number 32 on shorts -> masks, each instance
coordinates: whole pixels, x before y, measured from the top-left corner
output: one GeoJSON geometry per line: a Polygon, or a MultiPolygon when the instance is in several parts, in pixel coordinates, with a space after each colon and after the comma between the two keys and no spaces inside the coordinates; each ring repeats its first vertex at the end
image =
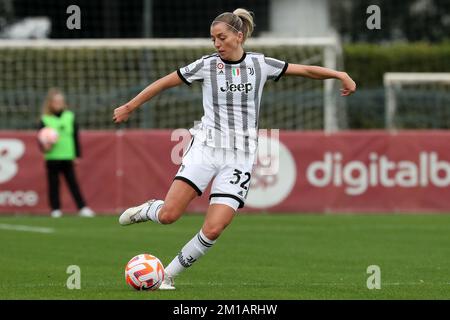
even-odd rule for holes
{"type": "Polygon", "coordinates": [[[235,176],[235,179],[228,181],[232,184],[239,184],[240,182],[240,187],[245,190],[248,190],[248,184],[251,178],[251,174],[248,172],[243,173],[243,172],[237,169],[234,169],[233,176],[235,176]],[[242,182],[240,181],[243,180],[242,182]]]}

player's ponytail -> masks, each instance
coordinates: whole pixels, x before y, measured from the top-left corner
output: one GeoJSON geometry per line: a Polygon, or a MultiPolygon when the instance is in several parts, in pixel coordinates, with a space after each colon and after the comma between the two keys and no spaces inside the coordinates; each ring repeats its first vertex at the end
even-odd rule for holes
{"type": "Polygon", "coordinates": [[[242,22],[242,26],[241,31],[243,32],[244,36],[244,41],[249,38],[252,34],[255,26],[253,18],[252,13],[247,10],[242,8],[239,8],[235,10],[234,9],[233,14],[239,17],[242,22]]]}
{"type": "Polygon", "coordinates": [[[223,13],[216,17],[212,23],[212,25],[219,22],[223,22],[228,25],[229,28],[234,32],[242,32],[244,37],[244,41],[248,39],[251,36],[255,26],[252,13],[247,10],[242,8],[238,8],[232,12],[227,12],[223,13]]]}

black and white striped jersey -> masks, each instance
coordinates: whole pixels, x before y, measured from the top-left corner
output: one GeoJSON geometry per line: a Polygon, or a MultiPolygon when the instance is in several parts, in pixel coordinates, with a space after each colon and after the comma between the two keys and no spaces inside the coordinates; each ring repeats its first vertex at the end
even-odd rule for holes
{"type": "Polygon", "coordinates": [[[265,82],[269,79],[277,81],[287,69],[288,63],[275,59],[266,57],[260,53],[246,52],[239,61],[228,61],[221,59],[218,53],[203,57],[185,67],[180,68],[177,72],[180,78],[189,85],[194,81],[202,81],[203,102],[204,114],[200,122],[190,130],[193,135],[213,147],[234,148],[253,153],[256,149],[257,141],[258,118],[262,93],[265,82]]]}

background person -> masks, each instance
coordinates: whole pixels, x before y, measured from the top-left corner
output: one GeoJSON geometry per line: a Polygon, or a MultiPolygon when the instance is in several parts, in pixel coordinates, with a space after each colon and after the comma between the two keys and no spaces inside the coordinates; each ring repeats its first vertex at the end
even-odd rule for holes
{"type": "Polygon", "coordinates": [[[53,143],[39,139],[39,143],[42,151],[43,151],[46,164],[49,201],[51,208],[51,216],[57,218],[62,216],[62,212],[60,208],[60,185],[59,176],[62,173],[67,182],[70,191],[79,211],[79,215],[83,217],[92,217],[96,214],[88,207],[81,193],[76,177],[74,166],[76,159],[81,156],[78,130],[75,115],[72,111],[68,110],[62,91],[56,88],[52,88],[48,92],[43,107],[43,111],[39,126],[40,131],[43,127],[55,129],[57,133],[57,140],[53,143]]]}

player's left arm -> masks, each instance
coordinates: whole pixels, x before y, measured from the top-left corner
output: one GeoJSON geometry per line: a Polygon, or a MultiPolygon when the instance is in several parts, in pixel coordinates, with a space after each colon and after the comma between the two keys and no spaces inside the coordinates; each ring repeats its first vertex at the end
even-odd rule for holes
{"type": "Polygon", "coordinates": [[[348,96],[356,91],[356,84],[350,76],[345,72],[338,71],[331,69],[323,67],[317,66],[313,66],[294,64],[290,64],[289,63],[284,75],[289,75],[300,76],[312,79],[317,79],[321,80],[328,79],[337,79],[341,81],[342,85],[341,96],[348,96]]]}
{"type": "Polygon", "coordinates": [[[73,136],[75,147],[75,152],[76,158],[81,158],[81,151],[79,135],[79,126],[77,120],[75,119],[73,123],[73,136]]]}

